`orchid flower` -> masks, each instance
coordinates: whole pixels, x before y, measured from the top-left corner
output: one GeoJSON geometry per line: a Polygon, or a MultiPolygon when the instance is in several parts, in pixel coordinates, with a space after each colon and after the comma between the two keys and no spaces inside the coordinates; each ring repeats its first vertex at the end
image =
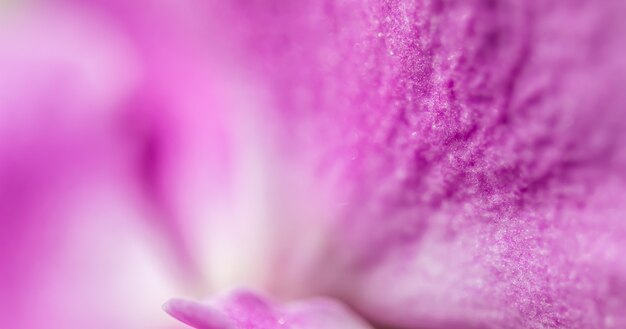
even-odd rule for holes
{"type": "Polygon", "coordinates": [[[176,0],[29,0],[0,2],[0,328],[196,328],[200,329],[547,328],[626,328],[626,186],[626,21],[626,2],[619,0],[176,0]]]}

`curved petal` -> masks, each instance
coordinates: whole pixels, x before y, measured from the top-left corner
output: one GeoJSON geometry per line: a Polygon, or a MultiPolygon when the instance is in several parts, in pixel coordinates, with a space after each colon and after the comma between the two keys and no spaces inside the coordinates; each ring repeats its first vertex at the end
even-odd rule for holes
{"type": "MultiPolygon", "coordinates": [[[[114,7],[128,2],[107,1],[108,7],[95,2],[37,1],[2,4],[0,14],[0,188],[0,327],[21,328],[159,328],[177,323],[160,312],[159,304],[168,297],[186,292],[188,288],[202,289],[199,261],[203,256],[194,250],[190,232],[194,232],[198,218],[188,216],[178,182],[193,187],[189,172],[197,182],[215,181],[228,175],[220,169],[225,160],[226,137],[218,99],[209,93],[214,89],[211,59],[201,59],[196,50],[207,45],[196,42],[194,29],[185,25],[187,15],[179,16],[189,3],[167,8],[163,5],[135,2],[118,12],[114,7]],[[197,174],[201,165],[209,172],[197,174]]],[[[219,188],[214,187],[206,195],[216,195],[219,188]]]]}
{"type": "MultiPolygon", "coordinates": [[[[175,295],[176,285],[142,279],[160,272],[154,264],[136,273],[138,260],[159,252],[150,241],[152,232],[168,241],[166,250],[175,250],[166,268],[189,274],[183,276],[201,295],[208,289],[199,282],[207,272],[212,289],[247,282],[288,296],[325,293],[347,301],[373,322],[403,327],[622,327],[626,270],[618,252],[623,251],[626,157],[624,149],[624,80],[623,1],[541,1],[269,1],[166,1],[55,1],[62,8],[88,12],[87,19],[74,21],[82,13],[43,21],[32,36],[23,29],[1,29],[3,47],[37,39],[43,46],[40,52],[23,45],[15,57],[0,58],[2,99],[1,138],[17,142],[0,144],[2,239],[2,287],[3,325],[10,327],[93,327],[93,320],[103,327],[145,326],[148,312],[157,298],[148,292],[155,285],[175,295]],[[128,243],[140,243],[140,258],[125,252],[128,243]],[[141,287],[138,301],[123,298],[133,287],[141,287]],[[56,46],[50,67],[47,38],[56,46]],[[30,70],[52,74],[34,80],[30,70]],[[33,308],[46,317],[30,317],[33,308]]],[[[207,325],[224,318],[200,305],[173,302],[171,311],[186,321],[207,325]]],[[[263,317],[280,308],[261,300],[255,304],[263,317]]],[[[225,316],[236,325],[245,319],[225,316]]],[[[235,299],[231,305],[248,305],[235,299]]]]}
{"type": "Polygon", "coordinates": [[[336,301],[325,299],[312,299],[294,302],[284,305],[277,305],[253,293],[245,291],[235,291],[204,303],[174,299],[164,305],[164,309],[175,318],[195,328],[202,329],[227,329],[250,328],[268,329],[289,328],[311,329],[318,328],[359,329],[371,328],[348,309],[336,301]]]}
{"type": "MultiPolygon", "coordinates": [[[[304,219],[285,220],[291,236],[306,236],[307,228],[326,225],[322,239],[315,241],[318,255],[293,287],[307,287],[321,279],[324,291],[347,299],[370,320],[400,327],[577,327],[620,326],[624,321],[624,262],[616,258],[615,250],[623,250],[624,221],[626,99],[620,89],[626,75],[623,13],[626,9],[621,1],[358,1],[276,2],[261,1],[232,1],[223,6],[232,9],[225,21],[235,27],[229,31],[247,53],[248,66],[264,83],[282,126],[282,168],[304,173],[312,195],[329,192],[316,216],[303,215],[304,219]],[[318,276],[320,267],[333,269],[318,276]]],[[[300,240],[287,246],[296,256],[300,240]]]]}

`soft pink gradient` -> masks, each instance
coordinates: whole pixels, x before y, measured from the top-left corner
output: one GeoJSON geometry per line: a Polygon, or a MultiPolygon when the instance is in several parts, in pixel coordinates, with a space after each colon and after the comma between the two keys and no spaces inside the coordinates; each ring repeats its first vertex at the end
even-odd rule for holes
{"type": "Polygon", "coordinates": [[[626,23],[626,3],[620,0],[318,0],[150,1],[146,0],[42,1],[0,1],[0,328],[185,328],[177,319],[197,328],[618,328],[626,327],[626,162],[626,23]],[[205,301],[171,300],[162,312],[161,304],[173,296],[205,301]],[[244,286],[256,292],[228,291],[244,286]]]}

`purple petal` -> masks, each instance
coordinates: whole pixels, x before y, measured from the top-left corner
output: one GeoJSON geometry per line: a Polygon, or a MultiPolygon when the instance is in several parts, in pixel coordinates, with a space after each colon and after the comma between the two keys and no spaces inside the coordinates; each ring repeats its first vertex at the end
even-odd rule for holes
{"type": "Polygon", "coordinates": [[[184,323],[195,328],[204,329],[226,329],[233,328],[232,323],[228,317],[216,310],[204,304],[186,300],[172,299],[163,306],[164,310],[175,318],[184,323]]]}
{"type": "Polygon", "coordinates": [[[270,302],[253,293],[244,291],[235,291],[225,296],[221,296],[206,303],[202,303],[175,299],[170,301],[164,305],[164,309],[175,318],[195,328],[202,329],[241,329],[248,328],[269,329],[292,328],[311,329],[320,328],[355,329],[372,328],[339,303],[328,299],[312,299],[289,303],[283,306],[270,302]]]}
{"type": "Polygon", "coordinates": [[[308,276],[300,276],[300,288],[318,280],[325,281],[325,291],[346,298],[366,317],[395,326],[521,328],[560,327],[574,328],[621,327],[626,321],[626,264],[618,254],[625,249],[626,217],[626,98],[621,86],[626,85],[624,3],[620,1],[538,1],[349,1],[285,2],[277,6],[273,1],[231,2],[233,32],[245,48],[249,63],[268,87],[268,94],[283,121],[281,146],[287,150],[282,165],[309,173],[313,191],[330,191],[316,220],[292,220],[294,236],[305,236],[306,228],[330,225],[308,276]],[[317,276],[323,266],[333,269],[317,276]]]}
{"type": "Polygon", "coordinates": [[[204,197],[226,191],[202,182],[228,182],[228,170],[223,170],[228,134],[218,103],[229,103],[209,93],[215,87],[212,61],[199,59],[195,51],[197,35],[181,27],[188,16],[177,19],[175,9],[145,2],[136,1],[120,12],[94,2],[53,1],[49,2],[17,2],[0,6],[0,180],[0,328],[148,328],[158,328],[175,322],[161,312],[158,306],[163,299],[199,285],[203,248],[192,248],[199,230],[198,197],[190,199],[188,191],[204,197]],[[171,82],[186,80],[184,85],[171,82]]]}

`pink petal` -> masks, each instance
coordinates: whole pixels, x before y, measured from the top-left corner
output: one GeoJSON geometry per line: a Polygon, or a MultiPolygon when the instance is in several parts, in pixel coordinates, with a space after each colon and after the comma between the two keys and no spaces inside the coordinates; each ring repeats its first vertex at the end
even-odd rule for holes
{"type": "Polygon", "coordinates": [[[344,297],[368,319],[399,327],[577,328],[620,327],[626,323],[626,264],[618,252],[625,250],[626,180],[626,100],[622,88],[626,83],[624,3],[620,1],[536,1],[311,1],[307,2],[235,1],[223,4],[232,11],[225,21],[233,38],[240,42],[252,71],[264,82],[282,124],[283,167],[301,173],[313,196],[324,193],[317,217],[296,214],[281,228],[296,237],[279,250],[287,250],[276,262],[277,277],[289,276],[284,269],[297,267],[298,254],[308,227],[326,232],[304,270],[290,280],[275,280],[344,297]]]}
{"type": "Polygon", "coordinates": [[[339,303],[328,299],[312,299],[289,303],[283,306],[270,302],[254,293],[243,291],[236,291],[227,295],[219,297],[208,302],[203,303],[174,299],[164,305],[164,309],[175,318],[195,328],[202,329],[238,329],[249,328],[268,329],[291,328],[311,329],[318,328],[354,329],[363,328],[372,328],[339,303]]]}
{"type": "Polygon", "coordinates": [[[0,187],[0,328],[159,328],[176,323],[159,310],[162,299],[206,285],[199,260],[205,252],[193,247],[201,214],[192,217],[183,211],[192,211],[187,191],[198,192],[200,184],[204,196],[224,193],[219,187],[199,183],[228,181],[227,169],[223,171],[228,133],[224,127],[220,99],[209,94],[215,84],[211,60],[199,60],[193,49],[204,45],[195,43],[198,29],[185,29],[175,10],[185,10],[185,5],[168,9],[156,4],[133,2],[120,13],[94,2],[77,4],[70,1],[13,3],[0,6],[0,187]],[[185,80],[184,85],[171,82],[185,80]]]}

